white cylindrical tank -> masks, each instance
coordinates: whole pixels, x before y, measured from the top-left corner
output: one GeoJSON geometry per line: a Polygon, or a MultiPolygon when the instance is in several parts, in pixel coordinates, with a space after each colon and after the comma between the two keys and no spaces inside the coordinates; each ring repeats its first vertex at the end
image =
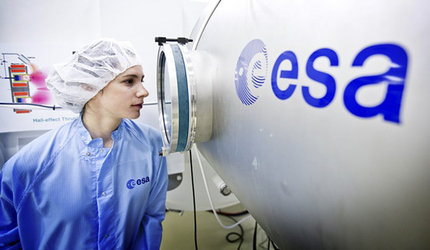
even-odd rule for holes
{"type": "MultiPolygon", "coordinates": [[[[199,23],[191,37],[195,40],[189,47],[191,58],[195,57],[199,63],[192,62],[192,73],[187,77],[190,88],[183,92],[189,101],[188,139],[193,140],[193,132],[202,131],[198,120],[207,121],[203,112],[196,112],[201,107],[208,108],[212,130],[210,140],[195,141],[200,151],[237,197],[280,248],[335,249],[430,249],[430,129],[430,91],[428,61],[430,54],[430,4],[425,1],[370,0],[352,1],[299,1],[227,0],[214,2],[213,9],[199,23]],[[211,97],[199,98],[198,93],[208,89],[212,90],[211,97]]],[[[180,114],[185,105],[179,106],[173,114],[180,114]]]]}

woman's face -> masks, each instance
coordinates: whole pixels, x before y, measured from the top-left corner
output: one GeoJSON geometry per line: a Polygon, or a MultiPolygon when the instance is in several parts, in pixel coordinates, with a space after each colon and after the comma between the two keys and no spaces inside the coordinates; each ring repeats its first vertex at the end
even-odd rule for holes
{"type": "Polygon", "coordinates": [[[118,75],[116,78],[109,82],[107,86],[95,96],[95,100],[99,109],[103,112],[104,115],[108,115],[114,118],[125,118],[134,119],[139,117],[143,102],[143,99],[149,95],[142,82],[144,77],[141,66],[137,65],[129,68],[124,72],[118,75]]]}

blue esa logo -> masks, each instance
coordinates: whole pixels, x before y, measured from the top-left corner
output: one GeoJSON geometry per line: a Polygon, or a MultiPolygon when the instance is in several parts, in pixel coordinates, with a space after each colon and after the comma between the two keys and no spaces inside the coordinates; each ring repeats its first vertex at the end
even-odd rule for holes
{"type": "Polygon", "coordinates": [[[128,189],[132,189],[137,185],[142,185],[149,182],[150,181],[149,176],[145,177],[144,177],[140,179],[134,180],[135,179],[130,179],[127,183],[126,185],[128,189]]]}
{"type": "Polygon", "coordinates": [[[258,98],[257,89],[261,87],[265,81],[267,72],[268,64],[268,58],[266,48],[264,43],[260,39],[256,39],[249,42],[242,51],[236,65],[235,76],[236,93],[243,104],[250,105],[254,103],[258,98]]]}
{"type": "MultiPolygon", "coordinates": [[[[376,56],[384,56],[391,62],[388,67],[388,70],[380,74],[362,76],[352,80],[346,86],[343,93],[343,102],[347,110],[354,115],[359,117],[366,118],[373,117],[380,114],[386,122],[400,123],[400,111],[408,64],[408,57],[406,51],[399,45],[387,43],[388,44],[378,44],[367,47],[361,50],[355,57],[351,65],[352,68],[362,67],[369,58],[376,56]],[[383,83],[386,88],[386,93],[382,102],[375,106],[370,107],[362,105],[357,99],[357,93],[364,87],[383,83]]],[[[305,69],[307,76],[317,84],[323,85],[326,90],[325,95],[321,97],[314,97],[309,90],[309,86],[301,86],[301,92],[302,96],[305,102],[309,105],[316,108],[323,108],[329,105],[333,100],[337,91],[336,79],[331,75],[316,69],[313,63],[319,58],[324,57],[328,59],[331,67],[339,67],[339,61],[338,54],[333,50],[329,48],[322,48],[313,52],[309,57],[306,63],[305,69]]],[[[294,80],[298,80],[299,72],[299,66],[297,58],[293,51],[285,51],[278,56],[273,66],[271,77],[271,85],[274,95],[281,100],[287,100],[296,92],[300,91],[296,89],[296,84],[290,83],[287,88],[283,89],[279,88],[278,79],[294,80]],[[292,67],[287,70],[281,69],[280,64],[287,60],[292,67]]],[[[252,85],[248,78],[240,80],[248,82],[245,84],[239,84],[245,86],[252,85]]],[[[242,103],[249,105],[255,102],[257,98],[250,104],[245,103],[237,91],[242,103]]],[[[238,79],[237,75],[235,79],[236,85],[236,89],[238,90],[238,79]]],[[[247,48],[255,39],[246,46],[241,55],[245,52],[247,48]]],[[[236,75],[240,68],[236,66],[236,75]]],[[[247,91],[241,91],[246,95],[247,91]]],[[[238,64],[241,60],[239,57],[238,64]]]]}

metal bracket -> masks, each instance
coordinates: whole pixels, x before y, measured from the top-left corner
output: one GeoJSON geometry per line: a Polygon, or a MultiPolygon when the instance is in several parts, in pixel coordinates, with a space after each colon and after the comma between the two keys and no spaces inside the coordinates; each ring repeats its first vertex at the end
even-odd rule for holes
{"type": "Polygon", "coordinates": [[[183,37],[173,38],[159,37],[155,37],[155,42],[157,42],[159,46],[161,46],[165,43],[170,42],[176,42],[183,45],[188,44],[186,43],[191,42],[194,40],[187,38],[183,37]]]}

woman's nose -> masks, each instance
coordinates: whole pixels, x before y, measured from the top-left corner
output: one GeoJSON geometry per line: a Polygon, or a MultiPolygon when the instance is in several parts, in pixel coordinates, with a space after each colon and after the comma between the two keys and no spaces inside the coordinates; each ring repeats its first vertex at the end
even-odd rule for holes
{"type": "Polygon", "coordinates": [[[146,98],[149,94],[149,93],[143,85],[144,84],[140,84],[140,85],[139,89],[136,94],[137,96],[138,97],[144,96],[142,97],[146,98]]]}

